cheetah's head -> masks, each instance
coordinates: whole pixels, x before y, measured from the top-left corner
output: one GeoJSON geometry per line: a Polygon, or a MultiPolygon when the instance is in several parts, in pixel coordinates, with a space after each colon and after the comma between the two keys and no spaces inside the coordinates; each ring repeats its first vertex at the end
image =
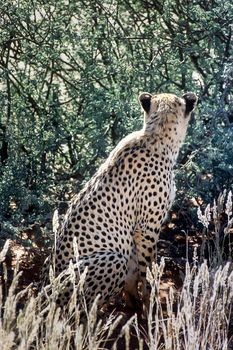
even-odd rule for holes
{"type": "Polygon", "coordinates": [[[163,137],[170,137],[176,135],[180,142],[184,138],[187,128],[191,113],[194,109],[196,105],[197,101],[197,96],[193,93],[189,92],[185,94],[181,97],[171,94],[166,93],[153,95],[149,93],[144,92],[139,95],[139,100],[144,111],[144,128],[145,132],[152,132],[158,134],[163,137]]]}

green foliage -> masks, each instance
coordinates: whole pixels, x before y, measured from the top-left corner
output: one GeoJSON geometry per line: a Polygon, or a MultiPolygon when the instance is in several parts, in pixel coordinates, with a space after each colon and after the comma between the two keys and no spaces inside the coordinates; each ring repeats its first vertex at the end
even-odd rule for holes
{"type": "Polygon", "coordinates": [[[171,92],[179,94],[191,90],[199,93],[200,101],[196,117],[189,129],[189,135],[183,148],[177,172],[179,195],[200,196],[208,201],[224,188],[232,186],[233,162],[232,141],[233,127],[232,87],[233,83],[232,52],[232,34],[233,6],[231,1],[210,0],[182,1],[177,0],[157,1],[152,0],[138,1],[117,0],[95,1],[62,1],[23,0],[19,2],[6,0],[0,4],[0,107],[2,112],[0,118],[0,212],[3,217],[33,215],[48,210],[56,201],[69,198],[72,192],[79,190],[122,136],[142,125],[136,96],[140,91],[171,92]]]}

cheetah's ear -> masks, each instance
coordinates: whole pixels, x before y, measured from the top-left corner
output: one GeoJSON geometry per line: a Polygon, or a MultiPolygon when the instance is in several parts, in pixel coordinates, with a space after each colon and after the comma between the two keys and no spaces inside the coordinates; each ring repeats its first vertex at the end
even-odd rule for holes
{"type": "Polygon", "coordinates": [[[150,109],[152,95],[150,93],[144,92],[139,95],[139,100],[141,104],[141,105],[146,112],[148,113],[150,109]]]}
{"type": "Polygon", "coordinates": [[[191,112],[195,107],[197,103],[198,98],[197,98],[196,94],[189,92],[185,94],[181,97],[185,100],[186,104],[186,108],[185,113],[187,114],[191,113],[191,112]]]}

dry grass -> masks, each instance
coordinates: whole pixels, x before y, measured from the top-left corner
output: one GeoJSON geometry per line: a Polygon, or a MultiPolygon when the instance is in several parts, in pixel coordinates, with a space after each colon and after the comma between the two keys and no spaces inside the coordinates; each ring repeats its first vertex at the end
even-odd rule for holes
{"type": "Polygon", "coordinates": [[[163,261],[160,266],[154,265],[152,270],[148,276],[152,286],[151,301],[151,305],[155,305],[155,309],[151,307],[148,320],[148,341],[149,349],[167,349],[165,350],[178,349],[192,350],[201,349],[228,349],[228,331],[231,315],[231,307],[233,299],[233,272],[230,272],[230,263],[213,271],[210,270],[205,262],[199,267],[195,265],[191,268],[189,264],[186,265],[186,273],[182,289],[177,297],[171,288],[167,296],[165,307],[162,304],[158,293],[159,283],[162,275],[163,267],[163,261]]]}
{"type": "Polygon", "coordinates": [[[97,314],[97,302],[94,303],[90,312],[86,314],[85,326],[83,325],[80,311],[75,305],[76,294],[74,295],[66,313],[62,314],[54,302],[60,287],[59,279],[54,279],[52,287],[52,293],[47,301],[43,302],[42,293],[36,296],[30,295],[30,286],[23,291],[17,292],[19,274],[15,276],[9,290],[5,302],[1,299],[0,346],[1,350],[16,349],[45,349],[49,350],[56,349],[122,349],[117,346],[119,338],[125,337],[124,349],[131,349],[131,335],[133,331],[138,337],[138,348],[173,350],[219,349],[228,349],[228,331],[231,314],[231,307],[233,299],[233,274],[230,270],[230,262],[212,272],[204,262],[201,266],[194,265],[192,269],[188,263],[182,290],[176,295],[171,288],[166,297],[166,302],[161,302],[159,291],[164,268],[164,259],[159,265],[154,264],[152,270],[148,272],[148,279],[151,284],[150,308],[146,327],[141,328],[136,314],[123,325],[121,315],[117,312],[106,315],[101,319],[97,314]],[[25,301],[22,309],[18,310],[18,304],[22,297],[25,301]]]}
{"type": "MultiPolygon", "coordinates": [[[[165,297],[161,298],[160,289],[163,279],[165,264],[165,259],[161,260],[160,264],[154,264],[151,271],[148,270],[147,277],[151,285],[150,308],[146,319],[142,319],[140,315],[126,316],[118,310],[98,314],[97,299],[88,313],[86,309],[84,318],[76,302],[78,291],[82,296],[83,305],[85,310],[85,298],[83,292],[83,284],[85,280],[85,273],[83,274],[78,287],[74,292],[66,311],[56,308],[55,298],[62,288],[61,276],[54,278],[51,272],[51,286],[35,296],[32,292],[32,286],[19,290],[19,283],[20,273],[16,273],[10,286],[6,291],[3,282],[0,291],[0,350],[14,349],[27,350],[45,350],[75,349],[80,350],[115,349],[184,350],[228,350],[233,348],[230,338],[229,328],[231,327],[233,294],[233,274],[231,262],[222,259],[221,250],[217,250],[217,256],[209,266],[205,260],[201,265],[195,256],[192,265],[187,262],[181,290],[169,289],[165,297]]],[[[232,197],[231,193],[220,198],[212,207],[208,206],[204,212],[198,211],[199,218],[203,224],[206,237],[210,221],[214,220],[216,240],[216,247],[219,242],[219,214],[223,209],[227,217],[224,234],[225,236],[232,227],[232,197]]],[[[0,263],[3,268],[3,280],[7,280],[7,272],[3,262],[8,248],[7,243],[0,254],[0,263]]],[[[66,278],[74,282],[74,270],[71,264],[66,278]]]]}

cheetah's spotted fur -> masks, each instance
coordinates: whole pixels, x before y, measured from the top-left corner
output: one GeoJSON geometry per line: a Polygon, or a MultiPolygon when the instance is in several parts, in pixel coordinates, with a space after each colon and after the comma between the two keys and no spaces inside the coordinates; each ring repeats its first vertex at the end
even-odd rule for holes
{"type": "MultiPolygon", "coordinates": [[[[192,93],[187,93],[182,97],[178,97],[172,94],[164,94],[152,95],[148,93],[143,93],[138,97],[144,110],[144,125],[142,130],[133,133],[124,138],[111,153],[105,162],[80,193],[74,197],[65,218],[56,243],[53,259],[55,263],[55,271],[56,275],[68,267],[70,260],[77,264],[77,257],[75,257],[73,241],[76,237],[79,256],[78,263],[81,272],[88,266],[85,287],[87,304],[90,305],[96,296],[100,294],[99,304],[103,303],[112,295],[119,292],[124,288],[130,294],[137,297],[137,284],[140,279],[145,287],[146,268],[155,260],[156,245],[161,225],[173,201],[175,194],[175,189],[173,179],[173,168],[176,161],[180,146],[185,136],[190,114],[196,105],[197,97],[192,93]]],[[[64,294],[59,297],[58,303],[64,305],[69,300],[72,286],[68,285],[64,294]]]]}

